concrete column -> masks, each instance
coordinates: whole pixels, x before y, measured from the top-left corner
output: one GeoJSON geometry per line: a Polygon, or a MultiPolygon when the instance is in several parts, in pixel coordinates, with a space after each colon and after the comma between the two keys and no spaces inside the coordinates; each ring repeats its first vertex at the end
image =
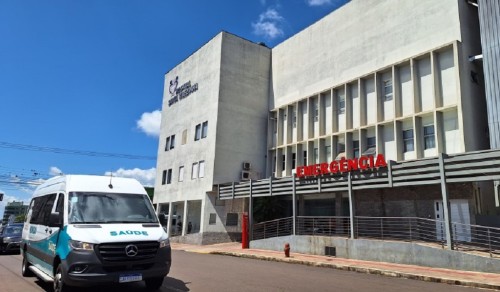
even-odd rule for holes
{"type": "Polygon", "coordinates": [[[348,173],[348,191],[349,197],[350,217],[350,229],[351,233],[350,238],[353,239],[355,238],[354,227],[354,215],[355,211],[354,200],[352,189],[351,173],[349,171],[348,173]]]}
{"type": "Polygon", "coordinates": [[[292,211],[293,229],[293,235],[296,235],[296,178],[295,174],[293,174],[292,179],[292,211]]]}
{"type": "Polygon", "coordinates": [[[249,240],[250,242],[253,238],[253,180],[250,180],[249,193],[249,203],[248,220],[249,240]]]}
{"type": "Polygon", "coordinates": [[[184,203],[183,221],[182,222],[182,231],[181,229],[182,234],[180,235],[185,236],[186,234],[187,227],[188,221],[187,223],[188,207],[188,202],[186,199],[184,202],[184,203]]]}
{"type": "Polygon", "coordinates": [[[169,210],[168,215],[167,228],[169,237],[171,236],[172,232],[172,220],[173,204],[171,200],[169,203],[169,210]]]}
{"type": "Polygon", "coordinates": [[[453,249],[451,221],[451,217],[449,205],[448,191],[447,188],[445,171],[444,166],[444,160],[445,154],[441,153],[439,155],[439,161],[441,180],[441,188],[443,204],[443,210],[445,222],[446,237],[447,245],[447,249],[451,250],[453,249]]]}

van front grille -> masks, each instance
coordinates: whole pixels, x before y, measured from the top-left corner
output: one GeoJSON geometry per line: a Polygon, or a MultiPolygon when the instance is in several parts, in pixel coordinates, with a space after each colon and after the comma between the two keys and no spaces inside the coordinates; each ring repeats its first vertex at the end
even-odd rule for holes
{"type": "Polygon", "coordinates": [[[136,261],[150,259],[155,257],[157,253],[159,246],[159,242],[155,241],[145,241],[141,242],[128,242],[110,243],[98,244],[97,249],[98,253],[103,260],[108,262],[131,261],[136,261]]]}

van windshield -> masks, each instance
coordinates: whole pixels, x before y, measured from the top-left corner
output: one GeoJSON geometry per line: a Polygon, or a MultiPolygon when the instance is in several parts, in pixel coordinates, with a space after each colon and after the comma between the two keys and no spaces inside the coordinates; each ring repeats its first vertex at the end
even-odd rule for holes
{"type": "Polygon", "coordinates": [[[149,199],[147,195],[139,194],[98,193],[84,192],[70,192],[68,197],[69,223],[147,223],[156,223],[158,222],[149,199]]]}

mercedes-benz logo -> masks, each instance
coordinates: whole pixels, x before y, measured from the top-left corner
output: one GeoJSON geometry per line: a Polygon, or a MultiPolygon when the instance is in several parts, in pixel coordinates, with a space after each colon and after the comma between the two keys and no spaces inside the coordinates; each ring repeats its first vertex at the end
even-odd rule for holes
{"type": "Polygon", "coordinates": [[[136,245],[130,244],[125,247],[125,252],[128,257],[133,257],[137,255],[138,253],[138,249],[136,245]]]}

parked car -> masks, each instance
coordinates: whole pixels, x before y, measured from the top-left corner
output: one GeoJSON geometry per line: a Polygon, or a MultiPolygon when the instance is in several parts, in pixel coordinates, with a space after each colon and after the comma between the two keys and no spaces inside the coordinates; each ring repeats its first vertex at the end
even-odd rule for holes
{"type": "Polygon", "coordinates": [[[5,226],[0,234],[0,252],[20,252],[20,246],[22,234],[24,223],[12,223],[5,226]]]}

